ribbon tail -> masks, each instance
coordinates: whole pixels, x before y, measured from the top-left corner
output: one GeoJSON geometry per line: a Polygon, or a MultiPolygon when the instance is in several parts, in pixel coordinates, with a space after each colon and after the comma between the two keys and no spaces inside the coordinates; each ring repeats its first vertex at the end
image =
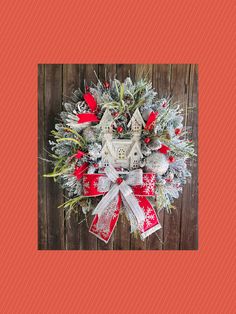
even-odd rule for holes
{"type": "Polygon", "coordinates": [[[125,183],[127,182],[122,182],[119,187],[124,199],[125,199],[127,203],[132,211],[137,220],[138,224],[142,224],[145,219],[145,215],[142,209],[141,207],[140,209],[139,203],[137,199],[133,193],[132,189],[125,183]]]}
{"type": "Polygon", "coordinates": [[[156,231],[162,228],[155,211],[151,204],[145,196],[136,196],[138,200],[140,206],[143,210],[145,214],[145,219],[143,223],[144,224],[139,225],[140,236],[142,240],[143,240],[150,235],[156,231]]]}
{"type": "Polygon", "coordinates": [[[137,220],[131,209],[123,196],[122,194],[122,203],[123,201],[126,216],[130,223],[131,227],[131,233],[132,233],[136,230],[138,229],[138,225],[137,220]]]}
{"type": "Polygon", "coordinates": [[[93,211],[93,215],[98,214],[99,216],[102,215],[102,214],[113,200],[119,193],[119,189],[118,185],[113,185],[113,186],[110,190],[102,199],[93,211]]]}
{"type": "Polygon", "coordinates": [[[115,228],[119,217],[121,202],[121,198],[119,193],[108,206],[104,212],[100,215],[96,215],[94,218],[90,228],[89,231],[101,240],[105,242],[106,243],[108,243],[115,228]]]}

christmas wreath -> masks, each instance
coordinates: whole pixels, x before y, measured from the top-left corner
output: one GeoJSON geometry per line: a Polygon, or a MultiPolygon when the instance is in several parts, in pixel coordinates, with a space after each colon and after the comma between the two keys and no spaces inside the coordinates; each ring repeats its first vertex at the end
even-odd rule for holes
{"type": "Polygon", "coordinates": [[[137,232],[143,240],[161,227],[157,214],[162,208],[170,212],[174,198],[178,198],[187,177],[190,177],[186,162],[188,158],[194,155],[193,143],[187,139],[188,132],[182,125],[183,120],[182,109],[177,105],[171,105],[171,99],[158,99],[151,83],[144,79],[134,83],[128,76],[123,83],[116,79],[111,79],[103,83],[99,80],[97,84],[86,85],[83,92],[79,89],[73,92],[72,96],[63,105],[64,109],[60,114],[60,121],[52,132],[53,139],[49,141],[51,146],[51,161],[54,167],[52,173],[45,175],[47,177],[53,177],[67,193],[68,199],[63,205],[65,209],[67,218],[69,218],[72,212],[80,210],[86,215],[90,212],[95,215],[89,231],[105,242],[108,242],[117,222],[120,212],[125,213],[131,225],[131,232],[137,232]]]}

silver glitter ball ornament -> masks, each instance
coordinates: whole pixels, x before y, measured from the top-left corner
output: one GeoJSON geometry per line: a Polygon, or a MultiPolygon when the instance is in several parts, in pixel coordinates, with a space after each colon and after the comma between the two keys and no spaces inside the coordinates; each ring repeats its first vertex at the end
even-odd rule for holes
{"type": "Polygon", "coordinates": [[[157,152],[155,152],[146,158],[146,167],[147,171],[153,172],[159,175],[161,175],[165,174],[169,167],[169,164],[167,158],[164,154],[157,152]]]}

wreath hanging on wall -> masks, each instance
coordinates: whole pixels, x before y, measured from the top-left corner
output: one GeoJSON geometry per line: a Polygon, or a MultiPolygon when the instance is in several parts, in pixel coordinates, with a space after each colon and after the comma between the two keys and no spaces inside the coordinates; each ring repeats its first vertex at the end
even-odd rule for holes
{"type": "Polygon", "coordinates": [[[60,114],[61,121],[55,125],[55,130],[51,131],[53,139],[49,141],[51,147],[51,161],[54,167],[52,173],[45,175],[47,177],[53,177],[67,193],[69,199],[62,205],[65,209],[67,218],[69,218],[72,212],[80,210],[86,215],[90,212],[95,215],[89,231],[106,243],[109,241],[121,212],[125,213],[131,225],[131,232],[138,233],[142,240],[162,227],[156,214],[163,208],[170,213],[174,199],[178,198],[187,177],[192,176],[187,169],[186,161],[194,155],[193,143],[187,138],[188,132],[183,126],[183,120],[182,109],[176,105],[172,105],[170,99],[158,99],[151,83],[144,79],[133,83],[129,76],[123,83],[116,79],[98,83],[86,86],[84,93],[79,89],[74,92],[69,100],[63,103],[64,110],[60,114]]]}

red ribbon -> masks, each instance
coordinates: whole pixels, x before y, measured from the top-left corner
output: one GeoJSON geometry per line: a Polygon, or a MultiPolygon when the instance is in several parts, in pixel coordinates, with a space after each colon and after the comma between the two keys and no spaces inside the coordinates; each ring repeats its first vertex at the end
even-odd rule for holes
{"type": "Polygon", "coordinates": [[[149,115],[148,119],[145,126],[145,130],[149,130],[149,131],[153,129],[154,125],[154,123],[158,115],[158,112],[156,112],[152,111],[149,115]]]}
{"type": "MultiPolygon", "coordinates": [[[[155,211],[147,198],[147,196],[153,197],[155,194],[155,173],[144,173],[143,176],[143,186],[131,186],[132,190],[145,214],[146,218],[142,226],[139,226],[139,230],[142,240],[148,236],[157,230],[161,228],[160,224],[155,211]]],[[[109,224],[105,229],[98,228],[99,219],[106,221],[106,212],[101,216],[95,215],[89,231],[107,244],[113,232],[119,217],[121,202],[121,196],[119,195],[116,205],[116,209],[113,214],[112,218],[109,222],[110,226],[109,224]]],[[[98,189],[98,182],[100,177],[106,174],[83,174],[83,180],[84,196],[100,196],[105,194],[108,192],[100,192],[98,189]]]]}

